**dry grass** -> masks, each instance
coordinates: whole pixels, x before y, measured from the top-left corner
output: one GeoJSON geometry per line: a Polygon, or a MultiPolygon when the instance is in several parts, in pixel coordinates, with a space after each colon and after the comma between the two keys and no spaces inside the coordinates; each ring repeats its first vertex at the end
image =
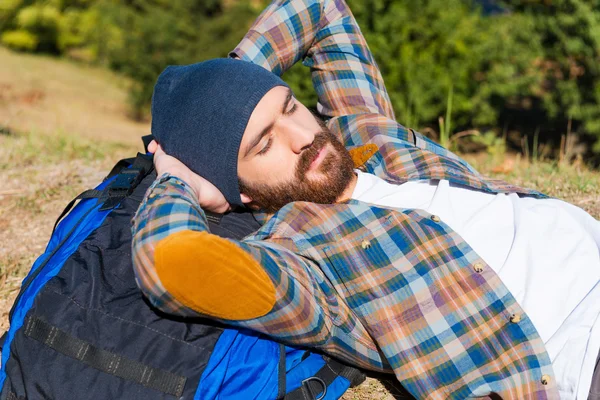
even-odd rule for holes
{"type": "Polygon", "coordinates": [[[14,53],[0,46],[0,129],[8,127],[19,132],[54,133],[58,131],[68,132],[79,137],[98,138],[137,145],[140,135],[149,132],[149,124],[136,123],[127,118],[126,95],[126,80],[104,69],[89,67],[54,58],[14,53]]]}
{"type": "Polygon", "coordinates": [[[131,122],[126,115],[126,80],[103,69],[86,67],[54,58],[14,53],[0,47],[0,183],[0,287],[0,332],[8,327],[7,314],[24,276],[37,256],[43,252],[56,218],[70,199],[84,190],[96,185],[118,159],[134,155],[136,149],[141,150],[140,137],[149,132],[149,124],[131,122]]]}
{"type": "Polygon", "coordinates": [[[0,332],[8,327],[7,315],[22,280],[36,257],[42,253],[48,240],[55,220],[69,201],[82,191],[98,184],[118,159],[134,155],[136,150],[132,145],[117,144],[112,142],[93,142],[88,139],[80,139],[63,135],[0,135],[0,215],[0,332]]]}
{"type": "Polygon", "coordinates": [[[570,164],[562,164],[549,160],[537,162],[528,162],[521,160],[520,155],[508,155],[499,165],[491,162],[492,158],[482,154],[477,156],[466,156],[467,160],[473,164],[481,173],[525,187],[536,189],[551,196],[564,200],[580,207],[585,210],[597,219],[600,219],[600,172],[589,169],[580,160],[570,164]]]}

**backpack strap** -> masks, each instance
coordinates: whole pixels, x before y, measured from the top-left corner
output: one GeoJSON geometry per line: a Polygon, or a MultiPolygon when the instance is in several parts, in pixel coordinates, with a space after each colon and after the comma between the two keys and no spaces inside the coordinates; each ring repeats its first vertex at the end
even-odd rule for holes
{"type": "MultiPolygon", "coordinates": [[[[124,168],[128,168],[135,163],[137,157],[133,157],[129,158],[123,159],[115,164],[115,165],[109,173],[104,179],[105,181],[111,178],[121,172],[124,168]]],[[[141,138],[143,143],[144,148],[146,155],[149,155],[148,148],[149,145],[152,140],[155,140],[154,136],[150,134],[151,135],[146,135],[141,138]]]]}
{"type": "Polygon", "coordinates": [[[279,343],[279,348],[280,352],[278,374],[278,391],[276,399],[280,400],[285,398],[286,388],[286,348],[284,344],[279,343]]]}
{"type": "Polygon", "coordinates": [[[146,135],[141,138],[143,142],[144,148],[146,153],[148,153],[148,147],[151,141],[156,139],[155,138],[152,134],[148,134],[150,135],[146,135]]]}
{"type": "Polygon", "coordinates": [[[99,190],[94,189],[90,189],[83,192],[69,202],[56,220],[53,228],[51,236],[53,235],[55,231],[58,224],[62,219],[72,208],[77,201],[86,199],[95,198],[100,198],[103,192],[99,190]]]}
{"type": "Polygon", "coordinates": [[[57,219],[52,230],[53,235],[59,223],[68,213],[73,207],[77,201],[82,200],[96,198],[104,202],[100,210],[102,211],[111,209],[117,206],[122,200],[133,192],[133,191],[146,175],[152,171],[153,167],[152,156],[139,153],[135,158],[122,159],[115,165],[109,174],[104,180],[112,179],[116,174],[116,178],[104,190],[92,189],[83,192],[69,202],[57,219]]]}
{"type": "Polygon", "coordinates": [[[151,172],[153,168],[153,156],[140,153],[138,153],[133,163],[129,168],[125,168],[120,171],[116,177],[103,192],[101,199],[105,199],[100,211],[108,210],[116,207],[125,197],[129,196],[147,174],[151,172]]]}
{"type": "Polygon", "coordinates": [[[108,180],[119,173],[120,172],[125,168],[127,168],[131,166],[134,162],[135,161],[135,157],[131,157],[131,158],[122,159],[115,164],[109,173],[103,180],[104,181],[108,180]]]}
{"type": "Polygon", "coordinates": [[[353,387],[363,382],[367,378],[361,371],[353,367],[347,366],[333,359],[327,357],[323,357],[326,363],[315,375],[302,381],[301,386],[293,391],[284,396],[284,400],[321,400],[327,395],[327,389],[337,377],[342,377],[350,381],[350,386],[353,387]]]}
{"type": "Polygon", "coordinates": [[[50,324],[38,316],[30,316],[26,318],[24,332],[26,336],[39,342],[68,357],[76,359],[91,367],[106,373],[147,387],[178,398],[182,396],[184,387],[187,379],[183,376],[176,375],[168,371],[153,367],[125,357],[113,352],[100,348],[89,342],[78,338],[50,324]]]}

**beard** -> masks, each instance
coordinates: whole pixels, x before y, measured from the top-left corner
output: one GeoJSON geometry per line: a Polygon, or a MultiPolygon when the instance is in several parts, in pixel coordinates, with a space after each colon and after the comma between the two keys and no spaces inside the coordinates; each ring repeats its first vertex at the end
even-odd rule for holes
{"type": "Polygon", "coordinates": [[[317,134],[311,146],[303,151],[297,164],[294,176],[290,181],[275,185],[263,184],[251,184],[240,179],[239,183],[241,192],[249,196],[253,201],[248,205],[253,208],[261,209],[272,214],[287,204],[296,201],[303,201],[324,204],[331,204],[336,202],[353,179],[354,175],[354,166],[351,156],[340,141],[331,133],[320,119],[316,119],[321,123],[323,131],[317,134]],[[328,153],[316,170],[312,171],[313,177],[308,176],[310,165],[316,158],[321,150],[328,145],[330,146],[328,153]]]}

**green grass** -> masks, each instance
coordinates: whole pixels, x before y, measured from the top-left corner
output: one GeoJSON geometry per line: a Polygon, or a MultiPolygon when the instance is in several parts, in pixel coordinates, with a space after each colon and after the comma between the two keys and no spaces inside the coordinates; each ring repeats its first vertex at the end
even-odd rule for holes
{"type": "Polygon", "coordinates": [[[504,163],[509,167],[499,168],[497,164],[490,163],[490,157],[481,157],[465,156],[482,174],[498,179],[501,179],[514,184],[529,188],[533,188],[541,192],[574,204],[584,209],[597,219],[600,219],[600,171],[594,170],[579,162],[572,164],[561,164],[556,161],[548,160],[533,162],[522,161],[520,157],[512,158],[506,158],[504,163]]]}
{"type": "Polygon", "coordinates": [[[24,135],[0,135],[0,170],[6,170],[35,165],[45,165],[76,160],[84,162],[99,160],[120,155],[135,155],[136,148],[132,145],[109,141],[97,141],[84,137],[79,137],[58,131],[55,135],[29,133],[24,135]]]}

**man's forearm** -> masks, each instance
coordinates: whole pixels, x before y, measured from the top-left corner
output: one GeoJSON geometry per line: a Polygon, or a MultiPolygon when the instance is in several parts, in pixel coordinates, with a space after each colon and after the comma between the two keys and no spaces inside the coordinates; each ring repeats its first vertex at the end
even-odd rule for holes
{"type": "Polygon", "coordinates": [[[155,250],[160,241],[180,232],[189,231],[203,232],[208,230],[208,225],[202,209],[194,203],[196,195],[188,185],[178,178],[164,173],[153,184],[149,189],[133,220],[132,233],[133,242],[132,247],[133,265],[138,285],[153,305],[165,312],[187,316],[198,315],[173,297],[165,288],[157,272],[155,262],[155,250]]]}
{"type": "Polygon", "coordinates": [[[330,339],[329,331],[332,325],[326,298],[316,293],[317,289],[310,284],[318,270],[307,261],[282,247],[272,243],[229,240],[210,234],[204,213],[188,185],[178,178],[165,173],[150,187],[133,221],[132,231],[133,241],[132,248],[133,264],[138,286],[154,306],[169,314],[209,317],[229,324],[249,328],[300,344],[323,344],[330,339]],[[297,315],[302,315],[302,323],[298,323],[297,315]]]}
{"type": "Polygon", "coordinates": [[[305,56],[314,40],[320,28],[325,24],[326,8],[335,4],[332,0],[274,0],[259,16],[243,39],[230,54],[263,67],[278,75],[282,74],[305,56]]]}
{"type": "Polygon", "coordinates": [[[356,21],[344,0],[278,0],[269,5],[256,21],[250,30],[231,55],[259,65],[279,75],[283,73],[299,60],[311,68],[313,85],[319,98],[318,111],[323,115],[330,117],[358,114],[378,114],[394,120],[394,113],[381,74],[356,21]]]}

